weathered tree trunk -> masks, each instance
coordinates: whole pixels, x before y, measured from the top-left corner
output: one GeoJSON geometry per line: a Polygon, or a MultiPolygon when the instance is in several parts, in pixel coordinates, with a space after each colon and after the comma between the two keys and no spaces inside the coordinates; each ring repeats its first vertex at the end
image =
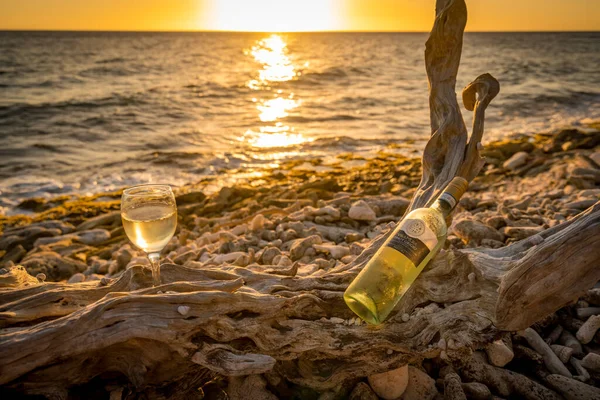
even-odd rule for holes
{"type": "MultiPolygon", "coordinates": [[[[479,248],[441,252],[411,287],[388,322],[378,327],[340,324],[335,318],[353,318],[342,298],[343,291],[385,239],[385,233],[352,263],[335,268],[323,277],[296,277],[294,271],[261,273],[230,265],[195,269],[173,264],[162,265],[163,286],[153,288],[150,271],[141,267],[130,268],[119,279],[73,285],[58,283],[37,284],[22,268],[14,268],[0,280],[0,385],[29,394],[41,394],[58,399],[67,397],[68,391],[95,379],[128,388],[152,398],[184,398],[217,375],[233,377],[264,373],[274,386],[279,378],[318,390],[330,389],[348,379],[370,375],[441,353],[436,344],[442,337],[451,344],[445,351],[448,358],[460,358],[494,338],[500,330],[520,330],[576,298],[600,279],[599,253],[585,249],[597,248],[600,238],[600,202],[575,218],[520,242],[495,250],[479,248]],[[420,306],[425,308],[404,322],[402,316],[420,306]]],[[[436,21],[426,47],[426,63],[429,80],[432,134],[423,154],[423,176],[408,211],[429,204],[456,174],[472,180],[483,165],[479,154],[485,108],[500,89],[496,80],[488,74],[480,76],[462,92],[466,108],[474,111],[473,131],[469,140],[454,92],[466,17],[465,0],[438,0],[436,21]]]]}

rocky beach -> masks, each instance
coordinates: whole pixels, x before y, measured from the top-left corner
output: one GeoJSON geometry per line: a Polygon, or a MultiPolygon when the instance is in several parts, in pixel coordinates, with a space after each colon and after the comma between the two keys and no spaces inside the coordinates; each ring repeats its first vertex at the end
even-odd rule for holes
{"type": "MultiPolygon", "coordinates": [[[[321,278],[353,262],[374,240],[389,231],[404,214],[421,178],[421,159],[400,156],[392,144],[370,159],[348,154],[338,157],[348,163],[322,166],[323,158],[291,161],[208,194],[205,188],[216,184],[210,178],[179,188],[176,194],[179,228],[163,253],[163,263],[201,271],[237,271],[293,278],[300,277],[321,278]]],[[[198,398],[407,399],[511,399],[599,399],[600,391],[600,287],[592,288],[581,298],[523,331],[505,333],[472,347],[471,357],[453,358],[447,354],[458,345],[442,337],[430,346],[428,356],[411,361],[410,365],[369,376],[358,376],[322,390],[305,387],[263,371],[245,377],[216,375],[198,385],[198,398]]],[[[486,144],[483,153],[488,164],[471,185],[454,214],[449,235],[441,254],[459,249],[503,247],[569,221],[600,201],[600,124],[591,122],[588,126],[532,135],[522,135],[486,144]]],[[[16,287],[25,291],[53,284],[57,289],[111,287],[129,272],[149,263],[145,255],[130,244],[120,223],[120,191],[89,196],[65,195],[48,199],[27,199],[18,206],[28,214],[0,216],[0,325],[2,334],[60,318],[80,311],[91,304],[73,300],[68,307],[39,316],[20,305],[16,309],[10,294],[16,287]]],[[[419,315],[434,314],[444,304],[431,303],[393,314],[390,320],[409,321],[419,315]]],[[[365,324],[349,312],[325,318],[327,326],[365,324]]],[[[130,393],[128,387],[111,386],[107,377],[105,390],[120,399],[130,393]]],[[[26,386],[6,388],[7,394],[15,395],[26,386]]],[[[190,307],[179,306],[178,313],[186,316],[190,307]]],[[[568,254],[561,254],[568,268],[568,254]]]]}

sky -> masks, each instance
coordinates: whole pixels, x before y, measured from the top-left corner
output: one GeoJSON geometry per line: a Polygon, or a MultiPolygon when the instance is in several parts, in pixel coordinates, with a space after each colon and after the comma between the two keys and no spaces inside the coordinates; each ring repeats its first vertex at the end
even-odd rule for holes
{"type": "MultiPolygon", "coordinates": [[[[185,30],[221,30],[274,32],[293,31],[429,31],[434,18],[435,0],[0,0],[0,30],[140,30],[144,31],[185,30]]],[[[467,31],[600,31],[600,0],[466,0],[469,11],[467,31]]]]}

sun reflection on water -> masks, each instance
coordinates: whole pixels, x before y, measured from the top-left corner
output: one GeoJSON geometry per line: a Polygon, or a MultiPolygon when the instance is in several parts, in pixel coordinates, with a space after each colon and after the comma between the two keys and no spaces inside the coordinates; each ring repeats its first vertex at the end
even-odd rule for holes
{"type": "MultiPolygon", "coordinates": [[[[274,34],[258,41],[246,54],[252,56],[254,60],[261,65],[258,70],[257,78],[246,83],[249,88],[258,92],[269,93],[267,98],[259,99],[255,97],[251,100],[256,103],[256,108],[259,112],[258,119],[264,123],[271,123],[246,131],[240,140],[255,148],[268,149],[284,148],[303,144],[313,140],[304,136],[300,133],[295,132],[293,127],[278,121],[289,116],[288,112],[301,106],[301,101],[294,98],[294,93],[283,94],[283,89],[276,90],[272,86],[284,88],[282,84],[298,77],[301,73],[297,71],[288,54],[289,50],[287,44],[281,36],[274,34]]],[[[276,155],[271,159],[277,159],[276,155]]]]}
{"type": "Polygon", "coordinates": [[[284,133],[280,133],[264,134],[257,136],[255,140],[252,142],[253,146],[261,148],[266,148],[285,147],[302,144],[308,141],[303,135],[299,134],[290,134],[286,132],[284,133]]]}
{"type": "Polygon", "coordinates": [[[244,141],[257,148],[277,148],[295,146],[310,142],[314,139],[307,138],[299,133],[293,133],[289,126],[280,123],[276,123],[275,126],[266,126],[260,127],[258,132],[251,130],[246,131],[242,138],[240,140],[244,141]]]}
{"type": "Polygon", "coordinates": [[[299,102],[291,98],[286,99],[281,97],[278,97],[261,102],[263,103],[257,105],[257,108],[260,112],[259,119],[264,122],[269,122],[276,121],[277,119],[286,117],[289,114],[286,112],[299,106],[299,102]]]}
{"type": "Polygon", "coordinates": [[[259,72],[259,76],[260,82],[252,81],[249,84],[250,88],[258,83],[279,82],[284,82],[293,79],[297,75],[295,68],[287,54],[287,45],[281,36],[273,34],[269,37],[261,40],[249,51],[257,62],[263,64],[263,68],[259,72]]]}

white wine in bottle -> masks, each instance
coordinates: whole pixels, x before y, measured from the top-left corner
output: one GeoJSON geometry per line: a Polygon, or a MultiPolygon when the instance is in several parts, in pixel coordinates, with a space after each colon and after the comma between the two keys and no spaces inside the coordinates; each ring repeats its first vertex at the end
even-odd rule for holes
{"type": "Polygon", "coordinates": [[[371,324],[379,324],[384,321],[427,264],[437,253],[445,241],[447,234],[447,226],[445,220],[454,208],[466,190],[468,183],[464,178],[455,177],[436,200],[431,207],[413,210],[401,221],[386,241],[349,286],[344,294],[344,300],[351,310],[365,321],[371,324]]]}

